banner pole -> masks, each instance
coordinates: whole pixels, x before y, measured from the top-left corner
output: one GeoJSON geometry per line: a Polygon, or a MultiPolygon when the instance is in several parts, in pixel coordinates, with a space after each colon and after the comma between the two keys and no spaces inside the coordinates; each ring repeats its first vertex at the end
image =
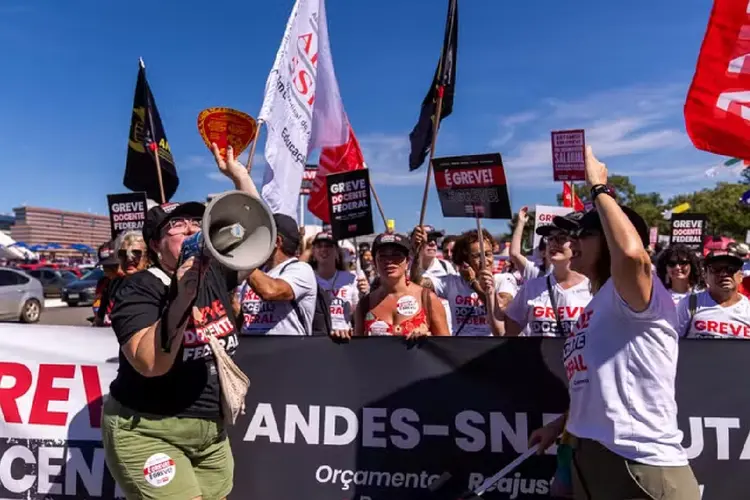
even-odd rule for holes
{"type": "Polygon", "coordinates": [[[484,244],[484,240],[481,219],[480,217],[475,217],[478,236],[479,249],[481,257],[480,258],[480,265],[482,270],[486,269],[486,264],[484,244]]]}
{"type": "Polygon", "coordinates": [[[371,177],[370,179],[370,190],[372,194],[384,223],[384,227],[387,231],[387,222],[383,207],[375,189],[371,177]]]}
{"type": "Polygon", "coordinates": [[[159,146],[154,141],[155,150],[154,148],[155,164],[157,173],[157,177],[160,191],[161,201],[162,204],[166,203],[166,199],[164,189],[159,157],[159,146]]]}
{"type": "Polygon", "coordinates": [[[304,211],[305,207],[304,206],[305,197],[304,193],[299,195],[298,220],[300,228],[305,226],[304,215],[304,211]]]}
{"type": "Polygon", "coordinates": [[[256,134],[250,149],[248,158],[246,164],[246,168],[249,172],[251,170],[254,157],[260,133],[261,127],[265,123],[261,120],[257,120],[257,127],[256,134]]]}

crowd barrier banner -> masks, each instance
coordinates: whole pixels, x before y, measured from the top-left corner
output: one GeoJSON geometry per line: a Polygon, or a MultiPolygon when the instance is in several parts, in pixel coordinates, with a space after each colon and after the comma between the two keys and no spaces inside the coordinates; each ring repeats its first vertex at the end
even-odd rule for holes
{"type": "MultiPolygon", "coordinates": [[[[314,337],[244,337],[235,359],[252,380],[245,413],[230,431],[235,459],[234,499],[273,500],[299,499],[312,500],[441,499],[427,491],[427,484],[446,470],[474,487],[525,451],[529,433],[565,410],[567,399],[560,356],[562,342],[556,339],[435,338],[411,345],[398,338],[357,339],[342,345],[314,337]]],[[[0,498],[56,499],[115,498],[120,494],[104,464],[99,425],[102,397],[116,372],[117,345],[109,329],[0,325],[0,498]]],[[[750,455],[750,398],[746,397],[746,380],[750,379],[750,342],[693,340],[682,342],[678,382],[679,421],[691,462],[707,500],[743,499],[750,490],[750,476],[746,472],[750,455]]],[[[544,456],[532,457],[485,495],[489,499],[548,499],[549,481],[555,466],[554,449],[544,456]]]]}

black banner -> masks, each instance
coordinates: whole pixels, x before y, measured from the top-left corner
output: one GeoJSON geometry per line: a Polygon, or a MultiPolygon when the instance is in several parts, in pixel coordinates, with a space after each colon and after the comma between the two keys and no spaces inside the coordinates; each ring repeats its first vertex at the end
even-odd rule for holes
{"type": "Polygon", "coordinates": [[[312,192],[313,186],[318,170],[318,165],[313,165],[309,164],[304,167],[302,182],[300,189],[300,195],[308,195],[312,192]]]}
{"type": "Polygon", "coordinates": [[[361,169],[334,174],[330,174],[326,176],[328,202],[333,240],[339,240],[372,234],[374,229],[370,196],[369,170],[361,169]]]}
{"type": "MultiPolygon", "coordinates": [[[[426,484],[448,470],[466,486],[479,484],[525,451],[529,433],[565,410],[568,399],[561,357],[562,339],[430,338],[416,347],[396,338],[364,338],[340,346],[322,338],[262,338],[242,339],[236,360],[252,380],[246,411],[231,432],[236,471],[233,498],[329,500],[401,500],[445,498],[428,494],[426,484]]],[[[750,343],[735,341],[681,340],[678,379],[679,422],[695,474],[704,489],[703,500],[743,499],[750,490],[750,476],[746,472],[750,458],[750,399],[745,397],[745,382],[750,376],[750,343]]],[[[555,456],[531,457],[482,498],[495,499],[548,499],[549,481],[555,469],[555,456]]]]}
{"type": "Polygon", "coordinates": [[[133,193],[111,194],[107,195],[112,239],[115,239],[120,233],[130,230],[141,230],[144,224],[147,211],[147,196],[145,192],[137,192],[133,193]]]}
{"type": "Polygon", "coordinates": [[[434,177],[444,217],[472,217],[502,219],[511,219],[512,215],[501,154],[490,154],[440,158],[433,159],[434,177]]]}
{"type": "Polygon", "coordinates": [[[687,246],[696,251],[703,252],[704,242],[704,237],[706,233],[706,229],[707,215],[694,213],[683,213],[679,214],[672,214],[671,219],[670,244],[682,244],[687,246]]]}

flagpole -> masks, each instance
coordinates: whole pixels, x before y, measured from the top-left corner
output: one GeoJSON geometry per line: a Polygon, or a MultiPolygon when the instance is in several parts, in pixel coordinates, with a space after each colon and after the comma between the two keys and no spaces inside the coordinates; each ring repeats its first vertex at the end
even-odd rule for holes
{"type": "Polygon", "coordinates": [[[375,189],[371,178],[370,180],[370,189],[379,211],[383,221],[385,229],[387,230],[387,220],[384,211],[383,207],[375,189]]]}
{"type": "Polygon", "coordinates": [[[257,122],[257,127],[255,137],[249,151],[249,155],[246,164],[246,168],[248,172],[251,170],[254,157],[259,137],[262,126],[264,122],[260,118],[257,122]]]}
{"type": "MultiPolygon", "coordinates": [[[[159,146],[156,141],[155,132],[152,114],[152,105],[150,92],[147,88],[146,96],[147,100],[147,111],[150,127],[151,140],[152,140],[150,147],[154,153],[155,163],[162,205],[167,202],[165,194],[159,156],[159,146]]],[[[142,58],[139,58],[139,63],[145,73],[145,64],[142,58]]]]}
{"type": "Polygon", "coordinates": [[[434,157],[440,122],[440,118],[442,113],[442,108],[444,92],[444,85],[439,85],[437,90],[438,96],[436,106],[436,111],[433,122],[433,137],[431,143],[427,169],[427,173],[425,183],[419,221],[419,226],[423,226],[426,209],[433,168],[432,163],[434,157]]]}

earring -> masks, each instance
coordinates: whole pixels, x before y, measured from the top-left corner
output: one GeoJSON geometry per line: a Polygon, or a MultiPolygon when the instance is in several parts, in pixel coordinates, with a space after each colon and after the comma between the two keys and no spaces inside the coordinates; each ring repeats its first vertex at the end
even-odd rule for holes
{"type": "Polygon", "coordinates": [[[157,255],[158,260],[160,261],[162,260],[162,256],[161,252],[158,252],[157,255]]]}

